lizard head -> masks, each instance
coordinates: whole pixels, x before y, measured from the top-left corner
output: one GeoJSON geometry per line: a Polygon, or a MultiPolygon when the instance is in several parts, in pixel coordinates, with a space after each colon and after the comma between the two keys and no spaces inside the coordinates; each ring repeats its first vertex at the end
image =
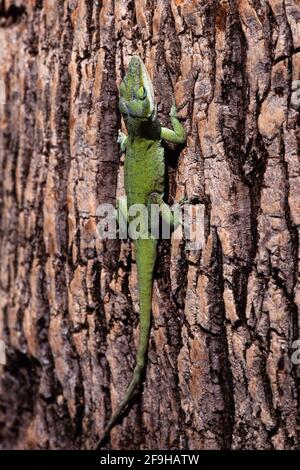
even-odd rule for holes
{"type": "Polygon", "coordinates": [[[138,56],[133,56],[130,61],[127,72],[123,80],[120,85],[119,90],[120,95],[119,102],[119,107],[120,111],[124,116],[126,118],[138,119],[143,121],[155,119],[156,109],[154,99],[154,94],[150,78],[144,64],[138,56]]]}

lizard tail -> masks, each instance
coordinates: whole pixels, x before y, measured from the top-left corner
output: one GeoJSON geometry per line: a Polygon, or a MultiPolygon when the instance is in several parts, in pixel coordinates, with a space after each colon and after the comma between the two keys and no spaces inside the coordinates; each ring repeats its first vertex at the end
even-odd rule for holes
{"type": "Polygon", "coordinates": [[[150,331],[151,315],[153,272],[156,258],[157,241],[152,239],[146,240],[135,240],[136,254],[136,259],[138,276],[140,311],[140,324],[139,341],[136,358],[136,363],[132,379],[126,390],[125,395],[110,419],[100,440],[97,445],[96,449],[99,450],[109,434],[111,430],[125,410],[128,404],[132,398],[137,387],[141,382],[146,360],[150,331]]]}

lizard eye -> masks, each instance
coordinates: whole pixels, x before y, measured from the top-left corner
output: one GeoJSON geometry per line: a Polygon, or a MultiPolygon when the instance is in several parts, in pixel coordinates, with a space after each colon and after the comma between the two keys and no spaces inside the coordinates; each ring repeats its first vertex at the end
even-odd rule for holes
{"type": "Polygon", "coordinates": [[[144,87],[142,85],[137,91],[135,94],[136,94],[136,98],[141,99],[142,99],[142,100],[146,98],[146,91],[144,87]]]}

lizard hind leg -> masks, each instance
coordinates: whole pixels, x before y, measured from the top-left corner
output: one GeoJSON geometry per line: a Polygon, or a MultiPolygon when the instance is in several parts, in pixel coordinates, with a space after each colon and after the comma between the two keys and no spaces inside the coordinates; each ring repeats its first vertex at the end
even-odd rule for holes
{"type": "MultiPolygon", "coordinates": [[[[149,217],[149,227],[151,227],[151,234],[153,234],[155,238],[159,238],[159,216],[165,226],[165,233],[170,234],[170,229],[176,229],[179,223],[179,219],[177,215],[178,211],[176,205],[170,207],[163,199],[163,195],[156,192],[152,192],[149,197],[147,206],[149,217]]],[[[170,238],[164,236],[161,238],[170,238]]]]}

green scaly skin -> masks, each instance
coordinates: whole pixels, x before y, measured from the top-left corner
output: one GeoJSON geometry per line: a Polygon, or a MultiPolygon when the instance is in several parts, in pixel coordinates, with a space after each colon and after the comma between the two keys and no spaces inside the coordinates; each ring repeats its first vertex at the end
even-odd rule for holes
{"type": "MultiPolygon", "coordinates": [[[[120,86],[119,109],[123,116],[128,133],[128,135],[119,132],[118,142],[120,143],[122,151],[126,151],[125,168],[125,187],[127,199],[127,209],[134,204],[142,204],[148,207],[153,203],[158,204],[162,210],[166,204],[163,200],[165,175],[164,151],[161,145],[161,139],[176,143],[184,143],[186,139],[185,131],[178,119],[175,104],[171,109],[170,116],[173,130],[162,127],[158,119],[151,80],[143,63],[139,57],[132,57],[129,64],[127,73],[120,86]]],[[[137,387],[141,382],[146,359],[150,332],[153,274],[157,253],[157,240],[149,235],[148,239],[134,239],[138,277],[140,312],[140,328],[139,343],[136,358],[136,364],[131,381],[126,391],[123,399],[112,416],[97,447],[99,449],[113,427],[123,413],[134,394],[137,387]]],[[[165,222],[173,223],[170,219],[165,222]]],[[[125,212],[121,215],[126,218],[125,212]]],[[[119,207],[120,212],[123,207],[119,207]]]]}

